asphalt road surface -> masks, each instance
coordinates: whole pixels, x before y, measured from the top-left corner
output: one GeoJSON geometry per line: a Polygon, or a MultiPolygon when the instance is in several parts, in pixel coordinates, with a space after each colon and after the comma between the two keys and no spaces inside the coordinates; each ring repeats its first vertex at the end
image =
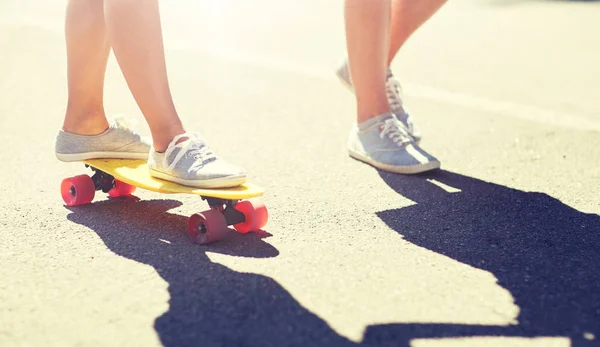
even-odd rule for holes
{"type": "MultiPolygon", "coordinates": [[[[8,346],[461,346],[600,346],[600,105],[600,2],[452,0],[406,44],[392,67],[403,84],[406,102],[424,131],[423,147],[442,160],[442,171],[412,177],[383,173],[349,158],[344,145],[355,111],[352,95],[335,79],[334,71],[345,55],[341,1],[213,0],[164,1],[161,5],[170,81],[179,113],[188,129],[204,133],[217,153],[248,170],[250,180],[266,188],[264,199],[271,213],[266,235],[237,234],[207,247],[190,244],[185,231],[187,217],[208,207],[198,197],[137,192],[137,199],[108,200],[100,193],[92,205],[67,209],[59,194],[61,179],[86,172],[81,163],[63,164],[54,157],[54,140],[66,107],[66,64],[63,29],[64,1],[4,0],[0,2],[0,125],[2,141],[0,199],[0,346],[8,346]]],[[[112,56],[106,78],[106,107],[108,114],[123,113],[137,121],[141,133],[150,134],[112,56]]]]}

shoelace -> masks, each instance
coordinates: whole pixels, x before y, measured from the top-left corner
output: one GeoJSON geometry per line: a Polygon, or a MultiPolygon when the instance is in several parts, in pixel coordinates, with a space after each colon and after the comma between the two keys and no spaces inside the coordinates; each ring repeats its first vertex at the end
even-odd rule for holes
{"type": "Polygon", "coordinates": [[[167,167],[167,171],[173,169],[180,160],[186,155],[197,160],[202,159],[202,163],[207,161],[216,159],[216,155],[211,151],[198,134],[192,133],[184,133],[186,134],[177,135],[170,143],[165,153],[163,165],[167,167]],[[171,164],[167,166],[168,163],[168,159],[176,148],[180,149],[171,164]],[[185,137],[189,138],[180,143],[176,144],[180,139],[185,137]]]}
{"type": "MultiPolygon", "coordinates": [[[[400,84],[397,79],[392,78],[388,78],[386,88],[389,103],[392,110],[397,109],[402,109],[405,114],[406,111],[402,100],[403,94],[402,88],[400,84]]],[[[407,126],[410,133],[416,132],[417,131],[411,119],[410,115],[406,115],[406,122],[405,126],[407,126]]]]}
{"type": "Polygon", "coordinates": [[[380,136],[382,140],[386,136],[387,136],[400,147],[408,143],[412,142],[412,138],[410,136],[402,123],[394,117],[389,119],[385,120],[384,124],[381,128],[380,136]]]}
{"type": "Polygon", "coordinates": [[[386,89],[388,100],[392,109],[398,109],[403,107],[402,96],[402,88],[400,84],[396,79],[392,78],[388,78],[386,82],[386,89]]]}

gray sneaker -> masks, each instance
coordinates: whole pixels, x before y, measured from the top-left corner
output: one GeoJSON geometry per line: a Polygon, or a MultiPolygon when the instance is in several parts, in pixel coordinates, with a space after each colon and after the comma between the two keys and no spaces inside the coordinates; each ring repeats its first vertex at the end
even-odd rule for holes
{"type": "MultiPolygon", "coordinates": [[[[421,132],[406,109],[402,99],[402,89],[400,83],[394,76],[388,67],[387,73],[386,86],[387,97],[390,109],[402,123],[403,123],[409,134],[418,145],[422,137],[421,132]]],[[[354,90],[348,65],[349,64],[345,63],[335,72],[342,82],[350,91],[354,92],[354,90]]]]}
{"type": "Polygon", "coordinates": [[[351,157],[367,163],[379,169],[400,174],[414,174],[440,168],[440,161],[426,152],[417,145],[409,134],[404,125],[393,113],[387,113],[372,118],[353,127],[348,140],[348,150],[351,157]]]}
{"type": "Polygon", "coordinates": [[[146,160],[151,146],[149,139],[142,137],[133,130],[129,126],[124,118],[120,117],[109,121],[109,128],[101,134],[95,135],[80,135],[59,130],[55,142],[55,154],[58,159],[65,162],[70,162],[102,158],[129,159],[139,159],[146,160]]]}
{"type": "Polygon", "coordinates": [[[243,170],[228,163],[214,154],[199,134],[186,133],[177,136],[173,139],[164,153],[157,152],[152,148],[149,155],[148,164],[151,176],[184,185],[199,188],[225,188],[238,186],[246,182],[246,176],[243,170]]]}

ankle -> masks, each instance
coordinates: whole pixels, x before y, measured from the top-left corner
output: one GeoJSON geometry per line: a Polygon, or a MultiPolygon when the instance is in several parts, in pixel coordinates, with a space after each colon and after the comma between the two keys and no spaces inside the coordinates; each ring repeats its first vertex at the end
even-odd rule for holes
{"type": "Polygon", "coordinates": [[[386,104],[387,105],[382,105],[378,107],[373,107],[365,109],[359,109],[357,115],[357,123],[361,123],[368,120],[373,118],[384,114],[391,113],[390,107],[386,104]]]}
{"type": "Polygon", "coordinates": [[[377,90],[370,90],[367,92],[357,93],[356,96],[357,122],[361,122],[371,118],[391,111],[385,88],[383,86],[377,90]]]}
{"type": "Polygon", "coordinates": [[[62,130],[71,133],[82,135],[96,135],[105,131],[110,126],[106,118],[103,107],[84,110],[82,109],[76,109],[72,107],[68,107],[67,110],[62,128],[62,130]]]}
{"type": "MultiPolygon", "coordinates": [[[[164,128],[158,131],[152,133],[153,142],[153,146],[155,151],[161,153],[165,152],[170,144],[176,136],[186,133],[183,127],[175,127],[171,129],[164,128]]],[[[185,139],[180,139],[179,143],[180,142],[185,139]]]]}

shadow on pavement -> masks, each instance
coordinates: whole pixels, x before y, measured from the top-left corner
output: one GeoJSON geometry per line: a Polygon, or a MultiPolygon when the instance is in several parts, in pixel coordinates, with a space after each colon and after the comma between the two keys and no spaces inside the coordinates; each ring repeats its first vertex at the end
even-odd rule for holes
{"type": "Polygon", "coordinates": [[[310,345],[339,346],[353,345],[349,341],[333,332],[325,322],[301,306],[288,292],[272,279],[261,275],[236,272],[224,266],[211,262],[205,252],[209,251],[236,256],[261,258],[277,257],[278,251],[255,234],[251,233],[245,235],[234,233],[227,239],[207,247],[191,244],[186,233],[187,217],[165,212],[181,205],[179,201],[169,200],[137,201],[129,199],[97,202],[90,205],[71,209],[73,213],[68,215],[69,220],[88,227],[96,232],[110,250],[121,256],[152,266],[168,284],[170,298],[168,311],[156,319],[155,328],[164,346],[306,346],[310,345]]]}
{"type": "Polygon", "coordinates": [[[368,344],[401,339],[492,335],[530,337],[543,336],[570,337],[573,346],[600,346],[600,216],[580,212],[545,194],[524,192],[442,170],[419,176],[402,176],[380,172],[381,177],[395,191],[416,203],[408,207],[379,212],[378,216],[389,226],[410,242],[458,261],[489,272],[496,276],[499,284],[511,293],[520,309],[517,325],[504,327],[432,324],[394,324],[372,327],[367,330],[364,341],[368,344]],[[590,333],[596,337],[593,341],[586,339],[590,333]],[[444,184],[438,186],[433,180],[444,184]]]}
{"type": "Polygon", "coordinates": [[[138,201],[134,199],[98,202],[91,205],[72,209],[69,220],[93,229],[114,253],[154,267],[169,285],[170,309],[155,320],[155,328],[164,346],[409,346],[412,339],[471,336],[568,337],[574,346],[595,346],[600,338],[600,229],[600,216],[582,213],[545,194],[529,193],[444,171],[439,171],[423,176],[404,176],[380,173],[385,182],[397,192],[415,202],[413,206],[379,212],[378,216],[410,242],[494,274],[500,285],[510,291],[520,309],[519,324],[512,326],[492,326],[449,324],[388,324],[367,327],[362,343],[356,344],[337,334],[320,318],[303,307],[282,287],[272,279],[261,275],[237,272],[209,260],[206,251],[245,257],[276,257],[279,252],[255,234],[242,235],[234,233],[228,239],[207,247],[192,245],[185,234],[187,217],[166,212],[182,204],[173,200],[138,201]],[[462,191],[450,193],[430,181],[431,179],[462,191]],[[596,336],[592,342],[583,337],[587,332],[596,336]]]}

